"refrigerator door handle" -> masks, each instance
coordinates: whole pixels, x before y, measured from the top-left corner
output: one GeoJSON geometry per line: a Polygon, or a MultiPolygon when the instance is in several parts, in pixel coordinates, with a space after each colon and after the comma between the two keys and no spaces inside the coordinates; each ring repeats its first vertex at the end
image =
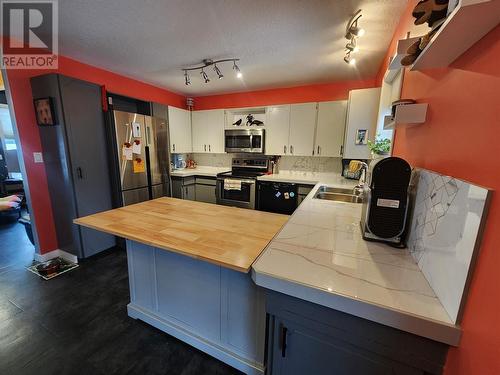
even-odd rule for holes
{"type": "Polygon", "coordinates": [[[150,127],[148,126],[146,126],[146,143],[148,147],[151,143],[151,138],[150,127]]]}
{"type": "Polygon", "coordinates": [[[83,179],[83,175],[81,167],[77,167],[76,172],[77,170],[77,176],[79,179],[83,179]]]}

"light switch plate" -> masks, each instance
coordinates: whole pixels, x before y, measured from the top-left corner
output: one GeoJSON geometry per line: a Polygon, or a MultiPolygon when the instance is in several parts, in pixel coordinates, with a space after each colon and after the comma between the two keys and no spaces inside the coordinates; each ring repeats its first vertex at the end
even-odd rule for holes
{"type": "Polygon", "coordinates": [[[36,163],[43,163],[43,154],[40,152],[34,152],[33,154],[35,164],[36,163]]]}

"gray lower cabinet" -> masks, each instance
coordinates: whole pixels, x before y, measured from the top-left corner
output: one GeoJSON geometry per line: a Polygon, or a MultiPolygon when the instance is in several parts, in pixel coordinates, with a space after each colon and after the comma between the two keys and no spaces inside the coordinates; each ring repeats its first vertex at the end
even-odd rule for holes
{"type": "Polygon", "coordinates": [[[197,177],[191,176],[189,177],[172,177],[172,196],[175,198],[191,200],[216,204],[216,179],[209,177],[197,177]]]}
{"type": "Polygon", "coordinates": [[[200,177],[196,177],[195,194],[196,192],[196,201],[216,204],[216,179],[214,178],[200,177]]]}
{"type": "Polygon", "coordinates": [[[172,177],[172,197],[181,199],[192,200],[196,200],[195,177],[172,177]]]}
{"type": "Polygon", "coordinates": [[[445,363],[448,346],[440,343],[331,309],[278,293],[267,291],[266,296],[266,309],[269,317],[268,332],[268,375],[302,375],[306,374],[323,375],[349,375],[353,374],[374,375],[399,374],[410,375],[441,374],[445,363]]]}

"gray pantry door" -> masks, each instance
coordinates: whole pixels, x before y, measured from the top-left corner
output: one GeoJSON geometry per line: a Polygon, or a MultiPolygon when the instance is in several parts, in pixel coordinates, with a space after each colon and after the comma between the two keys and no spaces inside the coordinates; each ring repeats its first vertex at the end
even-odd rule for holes
{"type": "MultiPolygon", "coordinates": [[[[77,216],[80,217],[107,210],[112,209],[111,192],[111,185],[108,166],[104,122],[101,104],[101,94],[100,89],[97,85],[63,76],[59,76],[59,82],[66,126],[74,186],[75,199],[77,208],[77,216]]],[[[115,237],[100,232],[85,228],[80,228],[84,252],[83,256],[87,257],[115,245],[115,237]]]]}

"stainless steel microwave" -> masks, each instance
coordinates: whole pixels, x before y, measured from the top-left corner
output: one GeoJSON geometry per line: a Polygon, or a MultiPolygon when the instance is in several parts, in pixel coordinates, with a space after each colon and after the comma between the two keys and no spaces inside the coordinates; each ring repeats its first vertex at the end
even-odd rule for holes
{"type": "Polygon", "coordinates": [[[265,129],[225,129],[225,151],[229,153],[264,153],[264,141],[265,129]]]}

